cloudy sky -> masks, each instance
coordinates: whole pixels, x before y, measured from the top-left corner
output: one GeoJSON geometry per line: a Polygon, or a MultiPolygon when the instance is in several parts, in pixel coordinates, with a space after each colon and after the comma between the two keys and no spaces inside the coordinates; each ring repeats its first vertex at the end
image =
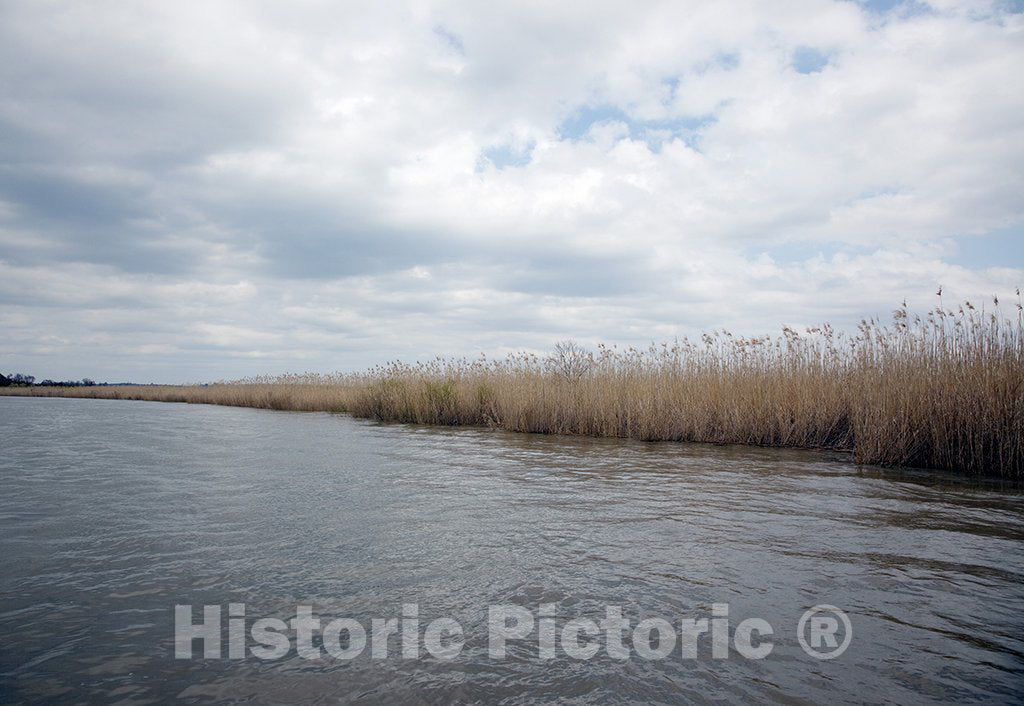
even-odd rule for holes
{"type": "Polygon", "coordinates": [[[558,340],[636,344],[722,327],[750,335],[827,320],[844,327],[900,304],[929,307],[940,284],[950,298],[1010,295],[1024,280],[1024,5],[1019,1],[569,2],[430,2],[26,2],[0,3],[0,370],[46,377],[171,382],[216,380],[260,373],[353,370],[390,359],[548,349],[558,340]]]}

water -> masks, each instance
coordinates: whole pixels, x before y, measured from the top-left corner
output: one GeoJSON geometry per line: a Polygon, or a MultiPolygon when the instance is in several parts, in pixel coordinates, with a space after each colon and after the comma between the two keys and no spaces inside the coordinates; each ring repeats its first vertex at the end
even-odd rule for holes
{"type": "Polygon", "coordinates": [[[1017,490],[935,475],[857,468],[845,456],[822,453],[535,436],[489,431],[378,425],[341,416],[157,403],[0,397],[0,702],[185,701],[506,703],[851,702],[1018,701],[1024,691],[1024,499],[1017,490]],[[370,647],[353,660],[302,658],[294,647],[281,659],[226,659],[212,660],[202,660],[199,640],[192,659],[174,659],[174,605],[191,605],[198,624],[204,604],[221,606],[225,626],[231,602],[245,603],[245,619],[294,617],[298,605],[309,605],[325,620],[349,616],[371,630],[373,618],[398,618],[405,603],[417,603],[422,629],[433,618],[450,617],[463,627],[465,644],[454,660],[444,661],[425,653],[403,660],[395,637],[386,659],[373,659],[370,647]],[[727,659],[714,659],[709,635],[698,637],[696,659],[683,658],[680,647],[663,660],[644,660],[625,638],[628,659],[613,659],[599,634],[597,657],[577,661],[556,645],[555,659],[539,660],[537,632],[510,644],[503,660],[488,654],[488,606],[518,605],[539,619],[540,604],[555,604],[557,630],[572,618],[602,619],[613,605],[630,621],[711,618],[713,604],[727,604],[731,632],[745,618],[760,617],[773,627],[768,657],[748,660],[731,647],[727,659]],[[804,611],[821,602],[839,607],[852,621],[848,650],[830,661],[814,659],[798,645],[797,624],[804,611]]]}

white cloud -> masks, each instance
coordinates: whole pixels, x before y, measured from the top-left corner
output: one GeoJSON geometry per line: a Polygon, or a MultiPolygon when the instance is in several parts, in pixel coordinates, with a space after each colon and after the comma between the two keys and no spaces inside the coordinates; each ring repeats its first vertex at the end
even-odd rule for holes
{"type": "Polygon", "coordinates": [[[1024,90],[1017,67],[1024,65],[1024,17],[995,4],[936,2],[871,13],[854,2],[809,1],[775,6],[757,2],[589,4],[584,12],[560,3],[516,4],[500,11],[457,2],[353,10],[336,4],[34,4],[4,7],[0,31],[0,297],[7,328],[0,365],[41,376],[191,380],[300,369],[353,369],[390,357],[547,347],[562,337],[635,343],[720,326],[757,334],[786,323],[831,319],[841,326],[890,309],[905,297],[924,306],[940,283],[953,298],[1009,292],[1024,279],[1024,252],[1018,239],[980,268],[958,263],[957,238],[970,235],[973,252],[1024,228],[1024,90]]]}

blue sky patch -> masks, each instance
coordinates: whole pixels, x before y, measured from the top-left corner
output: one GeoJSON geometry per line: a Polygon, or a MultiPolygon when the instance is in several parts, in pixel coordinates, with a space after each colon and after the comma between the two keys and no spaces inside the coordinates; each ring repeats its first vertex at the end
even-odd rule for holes
{"type": "MultiPolygon", "coordinates": [[[[935,10],[927,2],[919,0],[855,0],[856,4],[874,14],[885,15],[892,13],[901,18],[907,18],[922,15],[935,14],[935,10]]],[[[1024,0],[1007,0],[1008,3],[1022,3],[1024,0]]]]}
{"type": "Polygon", "coordinates": [[[465,49],[462,39],[456,34],[447,29],[442,25],[437,25],[433,31],[446,45],[461,55],[465,55],[465,49]]]}
{"type": "Polygon", "coordinates": [[[1024,225],[1017,225],[991,231],[982,235],[962,235],[954,238],[958,248],[957,254],[949,259],[956,264],[970,268],[1008,267],[1017,268],[1024,267],[1024,225]]]}
{"type": "Polygon", "coordinates": [[[557,127],[557,134],[563,139],[579,140],[584,137],[592,125],[615,121],[631,124],[629,116],[619,108],[609,105],[601,105],[593,106],[585,105],[578,108],[557,127]]]}
{"type": "Polygon", "coordinates": [[[615,106],[604,104],[595,106],[586,105],[578,108],[558,126],[557,133],[561,139],[578,140],[584,139],[592,126],[609,122],[620,122],[626,125],[631,139],[645,141],[652,150],[658,152],[664,142],[678,138],[682,140],[693,149],[697,149],[700,130],[715,122],[715,117],[711,115],[681,117],[664,120],[635,120],[626,112],[615,106]]]}
{"type": "Polygon", "coordinates": [[[477,172],[483,171],[486,167],[485,161],[490,163],[499,170],[511,167],[519,167],[527,165],[531,159],[535,143],[532,142],[524,148],[519,148],[507,143],[488,147],[483,150],[477,165],[477,172]]]}
{"type": "Polygon", "coordinates": [[[791,64],[796,71],[803,74],[808,74],[822,71],[829,62],[829,54],[810,47],[803,46],[798,48],[794,51],[791,64]]]}
{"type": "Polygon", "coordinates": [[[882,3],[882,4],[891,6],[891,11],[898,17],[902,19],[926,15],[938,15],[938,10],[927,2],[927,0],[902,0],[901,2],[893,3],[882,3]]]}
{"type": "Polygon", "coordinates": [[[891,10],[902,2],[902,0],[857,0],[856,4],[857,4],[873,12],[880,13],[885,13],[891,10]]]}

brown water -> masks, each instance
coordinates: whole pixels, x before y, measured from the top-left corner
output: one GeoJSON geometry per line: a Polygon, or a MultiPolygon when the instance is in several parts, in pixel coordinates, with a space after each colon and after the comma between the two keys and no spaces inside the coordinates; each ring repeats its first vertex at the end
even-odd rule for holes
{"type": "Polygon", "coordinates": [[[178,698],[194,702],[474,702],[497,703],[864,702],[1019,701],[1024,691],[1024,498],[1018,490],[938,475],[858,468],[845,456],[820,453],[520,435],[502,432],[378,425],[339,416],[141,402],[0,397],[0,702],[152,702],[178,698]],[[248,651],[238,660],[225,658],[204,660],[198,640],[191,659],[174,659],[174,605],[192,605],[199,623],[203,605],[220,605],[225,627],[229,603],[245,603],[246,629],[259,617],[291,618],[302,604],[324,619],[351,617],[370,630],[372,618],[397,618],[406,603],[418,604],[421,631],[435,617],[454,618],[465,632],[462,652],[448,662],[425,653],[403,660],[396,637],[385,659],[374,659],[369,648],[352,660],[300,657],[293,633],[285,657],[263,661],[248,651]],[[726,659],[713,659],[710,635],[698,637],[696,658],[683,657],[679,647],[663,659],[644,659],[626,635],[627,659],[610,657],[604,634],[590,638],[600,651],[591,659],[574,659],[558,646],[554,659],[540,660],[537,630],[510,644],[504,659],[488,653],[488,606],[520,606],[539,618],[540,604],[553,604],[557,631],[574,618],[602,619],[613,605],[629,620],[711,618],[714,604],[727,604],[730,633],[746,618],[762,618],[772,626],[770,655],[750,660],[731,648],[726,659]],[[828,603],[847,614],[852,630],[847,651],[831,660],[814,659],[798,644],[797,625],[805,610],[828,603]]]}

